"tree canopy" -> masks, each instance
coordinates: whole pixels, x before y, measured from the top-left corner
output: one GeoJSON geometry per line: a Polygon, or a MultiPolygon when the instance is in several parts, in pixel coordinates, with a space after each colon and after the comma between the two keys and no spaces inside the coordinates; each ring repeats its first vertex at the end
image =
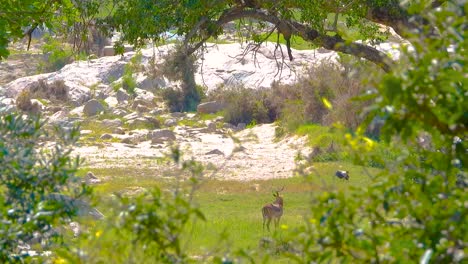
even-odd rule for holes
{"type": "MultiPolygon", "coordinates": [[[[400,36],[407,37],[411,31],[423,33],[423,28],[428,22],[419,16],[414,14],[414,10],[422,11],[438,7],[444,1],[432,1],[412,2],[401,6],[399,0],[362,1],[348,0],[324,1],[304,1],[294,0],[282,1],[260,0],[223,0],[201,1],[188,0],[178,1],[170,1],[164,0],[151,3],[147,1],[135,0],[118,1],[116,11],[112,14],[111,24],[123,32],[122,39],[134,44],[142,44],[145,39],[158,39],[162,33],[175,29],[177,34],[185,36],[188,53],[192,53],[211,37],[216,37],[223,33],[223,25],[232,21],[251,19],[261,22],[271,23],[276,31],[284,36],[289,47],[290,36],[297,36],[319,47],[341,52],[364,58],[377,64],[386,71],[390,70],[392,62],[387,55],[370,46],[346,37],[346,31],[357,30],[364,40],[376,41],[385,37],[380,28],[379,24],[393,28],[400,36]],[[344,22],[337,27],[337,19],[344,22]]],[[[272,29],[265,27],[258,29],[267,32],[272,29]]],[[[294,58],[288,49],[290,59],[294,58]]]]}
{"type": "MultiPolygon", "coordinates": [[[[278,33],[283,35],[286,40],[290,59],[294,59],[289,48],[291,36],[297,36],[316,46],[364,58],[375,63],[387,72],[392,68],[392,61],[386,54],[362,42],[358,42],[346,36],[346,31],[357,30],[363,39],[373,41],[385,38],[385,34],[379,25],[384,25],[393,28],[402,38],[416,32],[423,33],[423,28],[429,24],[419,15],[414,14],[415,9],[421,13],[438,7],[446,1],[441,0],[425,1],[406,1],[403,5],[397,0],[337,0],[331,1],[317,0],[311,1],[289,0],[282,1],[262,0],[209,0],[205,1],[187,0],[166,0],[156,1],[134,0],[113,1],[99,0],[75,1],[69,0],[51,1],[25,0],[27,1],[8,1],[2,4],[0,20],[0,59],[8,55],[7,46],[10,41],[30,34],[37,27],[45,27],[54,29],[71,27],[74,22],[95,18],[99,14],[103,24],[122,33],[121,39],[141,47],[147,40],[159,40],[163,33],[172,30],[181,36],[185,36],[187,52],[191,54],[201,47],[210,37],[216,37],[223,33],[223,25],[232,21],[239,21],[253,19],[259,22],[260,28],[269,22],[278,33]],[[102,11],[103,7],[110,7],[106,15],[102,11]],[[58,27],[55,23],[60,23],[63,27],[58,27]],[[341,23],[337,26],[338,19],[341,23]]],[[[259,29],[271,33],[271,28],[264,27],[259,29]]]]}

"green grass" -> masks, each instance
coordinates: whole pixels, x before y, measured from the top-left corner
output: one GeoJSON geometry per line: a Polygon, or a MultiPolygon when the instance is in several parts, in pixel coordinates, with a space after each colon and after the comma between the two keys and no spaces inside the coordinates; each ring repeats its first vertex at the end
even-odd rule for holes
{"type": "MultiPolygon", "coordinates": [[[[298,50],[309,50],[317,48],[317,47],[310,42],[305,40],[300,37],[296,36],[292,36],[291,39],[291,48],[298,50]]],[[[272,42],[276,43],[278,40],[278,36],[276,33],[272,34],[267,38],[267,33],[263,33],[260,35],[260,39],[265,39],[265,41],[272,42]]],[[[279,39],[279,43],[282,44],[286,45],[286,41],[283,36],[284,35],[280,35],[279,39]]],[[[288,51],[284,50],[283,52],[285,53],[288,51]]]]}
{"type": "Polygon", "coordinates": [[[189,127],[200,128],[205,126],[204,123],[199,120],[195,119],[183,119],[181,120],[180,120],[176,123],[180,126],[185,126],[189,127]]]}
{"type": "MultiPolygon", "coordinates": [[[[199,256],[219,247],[229,245],[230,250],[243,249],[250,249],[264,252],[258,246],[262,238],[272,235],[275,230],[272,223],[272,233],[262,230],[261,206],[273,202],[272,190],[285,187],[283,192],[285,212],[277,232],[286,232],[302,225],[305,217],[309,214],[308,207],[314,196],[333,188],[337,188],[344,191],[355,186],[364,186],[368,184],[369,178],[362,167],[340,162],[314,163],[315,170],[306,177],[298,176],[285,179],[242,181],[203,180],[193,199],[206,217],[206,221],[198,220],[188,225],[185,234],[183,248],[190,256],[199,256]],[[350,178],[349,183],[338,179],[333,175],[337,169],[344,169],[350,171],[350,178]]],[[[98,208],[105,214],[113,207],[108,201],[111,194],[141,188],[159,187],[163,190],[170,190],[176,182],[168,177],[160,177],[165,173],[145,166],[136,166],[121,168],[83,168],[78,172],[79,176],[85,175],[86,171],[91,171],[100,178],[104,179],[104,183],[94,186],[94,192],[98,200],[105,201],[98,204],[98,208]]],[[[282,263],[286,259],[277,258],[269,260],[275,263],[282,263]]],[[[147,162],[157,162],[164,164],[164,159],[152,160],[147,162]]],[[[377,169],[369,169],[371,173],[376,173],[377,169]]],[[[262,258],[260,253],[258,260],[262,258]]]]}
{"type": "Polygon", "coordinates": [[[216,118],[222,116],[220,117],[224,116],[224,111],[218,111],[220,112],[210,114],[200,113],[202,114],[197,114],[197,116],[201,119],[199,120],[204,120],[204,121],[208,120],[212,120],[216,118]]]}

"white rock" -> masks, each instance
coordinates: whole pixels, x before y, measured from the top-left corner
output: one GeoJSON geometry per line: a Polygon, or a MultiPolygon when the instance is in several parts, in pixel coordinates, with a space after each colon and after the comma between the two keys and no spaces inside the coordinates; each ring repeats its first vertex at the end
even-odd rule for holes
{"type": "Polygon", "coordinates": [[[224,107],[225,106],[221,103],[216,101],[212,101],[208,102],[202,103],[197,106],[197,112],[200,113],[210,114],[211,113],[215,113],[222,110],[224,107]]]}
{"type": "Polygon", "coordinates": [[[170,130],[166,129],[157,129],[159,130],[154,130],[149,132],[147,136],[150,141],[151,139],[152,143],[153,144],[162,143],[168,141],[172,141],[176,140],[176,137],[174,132],[170,130]]]}
{"type": "Polygon", "coordinates": [[[103,121],[102,119],[102,124],[107,127],[118,127],[122,126],[123,122],[119,119],[114,119],[112,120],[108,119],[104,119],[103,121]]]}
{"type": "Polygon", "coordinates": [[[164,125],[170,127],[170,126],[174,126],[177,125],[177,120],[173,119],[167,119],[166,121],[165,119],[164,125]]]}
{"type": "Polygon", "coordinates": [[[51,116],[49,118],[49,122],[53,123],[54,122],[66,119],[68,115],[68,112],[66,110],[63,110],[59,111],[55,113],[51,116]]]}
{"type": "Polygon", "coordinates": [[[120,104],[119,103],[116,97],[112,96],[108,97],[104,100],[106,102],[108,106],[114,108],[112,107],[116,107],[120,104]]]}
{"type": "Polygon", "coordinates": [[[160,88],[164,88],[168,86],[170,83],[165,77],[152,78],[149,76],[140,73],[136,75],[136,80],[137,86],[138,88],[143,90],[152,91],[160,88]]]}

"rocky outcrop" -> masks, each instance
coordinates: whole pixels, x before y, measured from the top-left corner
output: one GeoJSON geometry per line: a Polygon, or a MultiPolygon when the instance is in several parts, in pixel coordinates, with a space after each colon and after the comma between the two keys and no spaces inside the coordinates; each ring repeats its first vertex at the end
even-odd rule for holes
{"type": "MultiPolygon", "coordinates": [[[[325,53],[314,50],[292,50],[295,61],[284,61],[289,65],[278,72],[278,61],[281,61],[281,51],[272,43],[265,43],[255,52],[255,56],[245,52],[248,46],[235,43],[231,44],[218,45],[206,48],[204,56],[196,62],[199,70],[195,75],[196,82],[205,86],[208,92],[213,90],[220,86],[235,86],[242,85],[246,87],[258,89],[269,88],[273,81],[288,84],[296,82],[299,75],[305,70],[304,61],[309,66],[317,65],[323,62],[330,63],[336,62],[338,55],[334,52],[325,53]]],[[[41,80],[48,84],[60,83],[67,91],[69,102],[75,106],[81,106],[92,98],[106,99],[122,79],[124,67],[135,54],[135,52],[128,52],[121,56],[115,56],[103,57],[86,61],[78,61],[67,65],[57,72],[48,73],[20,78],[4,85],[4,96],[14,99],[22,90],[37,86],[41,80]]],[[[156,52],[151,48],[142,50],[141,68],[149,69],[150,74],[135,73],[134,76],[137,86],[135,90],[137,95],[141,96],[150,110],[153,106],[150,102],[154,102],[151,91],[161,88],[177,86],[177,83],[171,82],[163,76],[154,76],[156,71],[151,68],[150,61],[163,61],[165,56],[173,50],[174,45],[159,46],[156,52]]],[[[398,45],[391,45],[383,42],[377,49],[392,54],[393,58],[398,58],[398,45]]],[[[114,95],[118,103],[129,101],[130,97],[125,91],[120,90],[114,95]]],[[[117,105],[113,99],[107,103],[113,107],[117,105]]],[[[217,110],[209,109],[208,113],[217,110]]]]}

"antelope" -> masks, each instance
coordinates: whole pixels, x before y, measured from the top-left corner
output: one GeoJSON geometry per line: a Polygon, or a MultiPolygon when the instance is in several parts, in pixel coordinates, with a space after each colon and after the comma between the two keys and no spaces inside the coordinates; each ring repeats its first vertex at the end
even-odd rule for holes
{"type": "Polygon", "coordinates": [[[265,223],[269,232],[271,228],[269,228],[271,220],[273,219],[274,221],[275,228],[278,226],[280,219],[283,214],[283,199],[280,195],[279,192],[283,191],[284,187],[283,185],[283,188],[273,193],[273,195],[276,199],[273,203],[265,205],[262,209],[263,221],[263,229],[265,229],[265,223]]]}

